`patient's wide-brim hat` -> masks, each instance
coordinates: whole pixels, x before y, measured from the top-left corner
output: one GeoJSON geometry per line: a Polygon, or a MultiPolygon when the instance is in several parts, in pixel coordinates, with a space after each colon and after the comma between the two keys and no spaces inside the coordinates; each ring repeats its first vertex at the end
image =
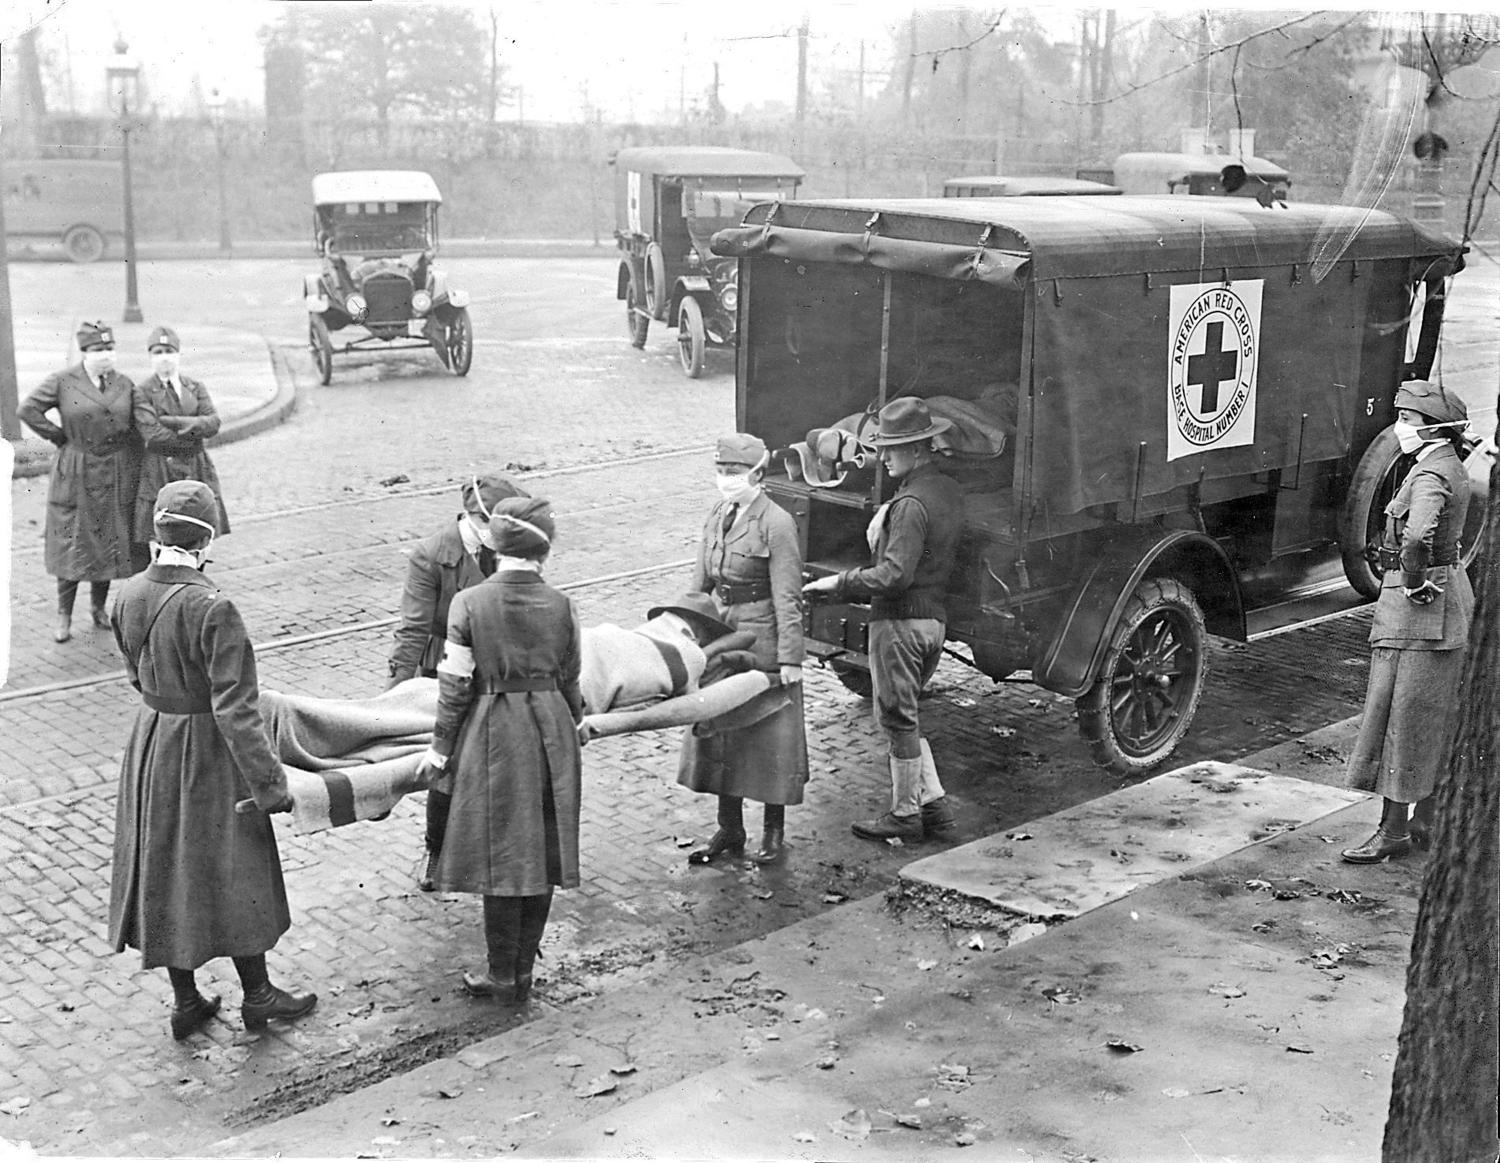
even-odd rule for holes
{"type": "Polygon", "coordinates": [[[878,448],[890,447],[929,439],[949,429],[952,423],[945,418],[932,416],[925,402],[919,398],[907,396],[890,401],[880,411],[874,433],[861,439],[878,448]]]}
{"type": "Polygon", "coordinates": [[[654,607],[647,611],[647,621],[651,620],[664,613],[676,614],[693,625],[701,643],[706,643],[733,633],[733,629],[719,617],[718,610],[708,593],[696,592],[683,595],[672,604],[654,607]]]}
{"type": "Polygon", "coordinates": [[[1396,409],[1407,409],[1416,411],[1428,417],[1436,424],[1453,424],[1468,423],[1467,408],[1463,401],[1437,384],[1424,380],[1411,380],[1401,384],[1396,393],[1394,403],[1396,409]]]}

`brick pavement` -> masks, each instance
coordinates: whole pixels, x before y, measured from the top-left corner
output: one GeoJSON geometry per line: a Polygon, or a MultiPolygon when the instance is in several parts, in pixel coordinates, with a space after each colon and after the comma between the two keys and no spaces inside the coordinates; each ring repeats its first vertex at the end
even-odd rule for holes
{"type": "MultiPolygon", "coordinates": [[[[54,1152],[148,1154],[178,1151],[254,1119],[258,1108],[285,1114],[309,1096],[408,1066],[496,1032],[512,1019],[460,996],[455,973],[481,957],[477,907],[463,896],[427,897],[412,890],[420,853],[420,804],[409,799],[386,821],[283,842],[295,923],[270,960],[279,977],[323,991],[321,1012],[297,1027],[258,1038],[245,1035],[232,1011],[204,1037],[178,1047],[164,1031],[169,992],[162,974],[137,972],[134,955],[109,956],[103,938],[113,800],[112,778],[74,792],[0,810],[0,845],[16,854],[0,896],[0,933],[21,955],[0,968],[0,1099],[29,1096],[34,1104],[0,1131],[54,1152]]],[[[560,896],[543,959],[549,1006],[563,1007],[669,964],[675,956],[718,949],[884,887],[907,856],[851,838],[846,822],[881,802],[887,785],[864,704],[823,670],[809,675],[809,727],[816,774],[804,806],[788,812],[792,858],[784,869],[688,869],[683,847],[712,828],[712,804],[675,786],[675,741],[669,733],[598,741],[585,752],[584,887],[560,896]]],[[[994,684],[946,661],[925,706],[944,776],[961,802],[968,835],[1004,828],[1118,785],[1089,765],[1066,703],[1026,685],[994,684]],[[995,737],[995,726],[1014,727],[1014,738],[995,737]]],[[[1240,753],[1350,713],[1349,697],[1364,679],[1351,664],[1349,684],[1325,683],[1323,673],[1361,652],[1361,619],[1355,616],[1261,644],[1251,656],[1216,648],[1216,679],[1182,759],[1240,753]],[[1268,713],[1290,694],[1300,702],[1295,716],[1268,713]]],[[[263,668],[266,685],[338,695],[359,693],[384,652],[385,635],[367,631],[266,653],[263,668]]],[[[586,621],[626,620],[659,591],[659,578],[644,576],[578,592],[586,621]]],[[[232,1002],[239,996],[228,963],[214,962],[205,977],[232,1002]]]]}

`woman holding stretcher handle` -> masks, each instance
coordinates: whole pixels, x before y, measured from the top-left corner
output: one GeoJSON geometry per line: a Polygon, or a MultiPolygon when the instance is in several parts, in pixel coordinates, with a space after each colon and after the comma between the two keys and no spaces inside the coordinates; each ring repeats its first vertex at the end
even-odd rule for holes
{"type": "Polygon", "coordinates": [[[1459,547],[1469,498],[1468,476],[1456,447],[1468,422],[1465,404],[1434,383],[1416,379],[1403,384],[1394,396],[1398,419],[1395,429],[1402,452],[1417,459],[1385,510],[1387,521],[1382,543],[1374,549],[1383,578],[1370,635],[1372,657],[1365,709],[1349,764],[1349,785],[1384,797],[1380,826],[1366,842],[1341,854],[1346,863],[1374,863],[1406,855],[1413,843],[1425,848],[1430,842],[1432,793],[1442,764],[1447,760],[1474,599],[1459,547]],[[1415,818],[1408,823],[1408,809],[1416,804],[1415,818]]]}

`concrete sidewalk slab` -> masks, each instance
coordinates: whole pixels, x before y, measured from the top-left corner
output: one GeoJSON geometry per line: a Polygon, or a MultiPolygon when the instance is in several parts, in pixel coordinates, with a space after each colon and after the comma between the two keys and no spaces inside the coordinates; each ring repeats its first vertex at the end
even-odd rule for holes
{"type": "Polygon", "coordinates": [[[1363,792],[1315,785],[1236,764],[1205,762],[1167,773],[1054,814],[1032,824],[918,860],[902,869],[901,879],[976,898],[1025,918],[1075,917],[1152,884],[1368,798],[1363,792]]]}

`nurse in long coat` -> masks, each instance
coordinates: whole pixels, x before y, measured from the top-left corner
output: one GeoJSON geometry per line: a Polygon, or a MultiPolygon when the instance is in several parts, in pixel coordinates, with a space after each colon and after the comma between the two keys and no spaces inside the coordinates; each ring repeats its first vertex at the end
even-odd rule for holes
{"type": "Polygon", "coordinates": [[[205,448],[205,441],[219,433],[221,422],[206,385],[180,373],[181,342],[175,330],[159,325],[148,335],[147,348],[154,372],[134,387],[133,413],[144,447],[135,511],[134,538],[143,545],[153,539],[153,506],[161,487],[174,480],[197,480],[208,484],[218,503],[217,535],[227,534],[230,530],[218,474],[205,448]]]}
{"type": "Polygon", "coordinates": [[[689,863],[708,864],[725,855],[741,855],[746,841],[742,801],[747,798],[763,803],[762,845],[751,859],[764,865],[783,858],[785,806],[801,804],[808,771],[801,684],[804,655],[801,606],[802,562],[794,519],[759,487],[770,456],[764,443],[754,435],[739,433],[719,439],[716,451],[716,484],[721,495],[706,518],[690,590],[710,593],[723,621],[736,630],[754,632],[757,667],[781,677],[784,705],[751,726],[715,731],[706,727],[689,728],[683,738],[678,780],[681,785],[718,796],[717,830],[706,846],[689,854],[689,863]]]}
{"type": "Polygon", "coordinates": [[[60,643],[71,638],[71,619],[79,582],[90,581],[93,625],[108,629],[107,602],[111,581],[128,577],[146,565],[145,543],[133,544],[133,522],[140,471],[141,441],[134,422],[132,381],[115,370],[114,335],[106,323],[82,323],[76,335],[82,362],[50,376],[18,407],[19,419],[58,448],[49,479],[45,531],[45,569],[57,579],[58,617],[53,637],[60,643]]]}
{"type": "Polygon", "coordinates": [[[454,595],[443,661],[439,665],[439,702],[432,746],[417,773],[452,796],[448,825],[435,876],[437,890],[482,895],[488,966],[485,974],[464,973],[464,985],[471,994],[521,1005],[531,994],[534,966],[556,887],[571,888],[579,884],[578,845],[580,800],[581,634],[573,601],[543,581],[541,573],[555,535],[550,503],[542,497],[500,500],[491,510],[490,525],[499,558],[493,576],[454,595]]]}
{"type": "Polygon", "coordinates": [[[144,968],[166,967],[175,996],[170,1029],[180,1041],[209,1021],[221,1007],[219,997],[204,998],[197,990],[194,970],[212,957],[232,957],[243,987],[242,1018],[247,1029],[262,1030],[270,1019],[293,1020],[312,1010],[316,995],[289,993],[269,983],[265,954],[289,927],[290,918],[274,833],[267,813],[290,811],[292,804],[281,764],[271,750],[260,713],[254,652],[236,607],[200,570],[216,525],[216,503],[206,483],[185,480],[164,487],[155,505],[156,560],[121,589],[114,611],[116,639],[130,678],[143,699],[123,758],[118,789],[108,936],[114,950],[139,949],[144,968]],[[252,800],[256,811],[237,811],[240,800],[252,800]]]}
{"type": "Polygon", "coordinates": [[[1431,796],[1447,754],[1457,708],[1464,653],[1474,610],[1474,595],[1461,559],[1460,541],[1469,498],[1468,477],[1455,445],[1468,420],[1464,402],[1428,381],[1407,381],[1396,393],[1397,435],[1403,452],[1417,458],[1385,511],[1387,522],[1381,547],[1383,579],[1370,634],[1372,656],[1365,708],[1348,771],[1350,786],[1374,791],[1384,799],[1380,824],[1368,841],[1341,854],[1348,863],[1372,863],[1406,855],[1413,841],[1424,847],[1430,840],[1431,796]],[[1408,811],[1416,803],[1416,818],[1408,821],[1408,811]]]}

